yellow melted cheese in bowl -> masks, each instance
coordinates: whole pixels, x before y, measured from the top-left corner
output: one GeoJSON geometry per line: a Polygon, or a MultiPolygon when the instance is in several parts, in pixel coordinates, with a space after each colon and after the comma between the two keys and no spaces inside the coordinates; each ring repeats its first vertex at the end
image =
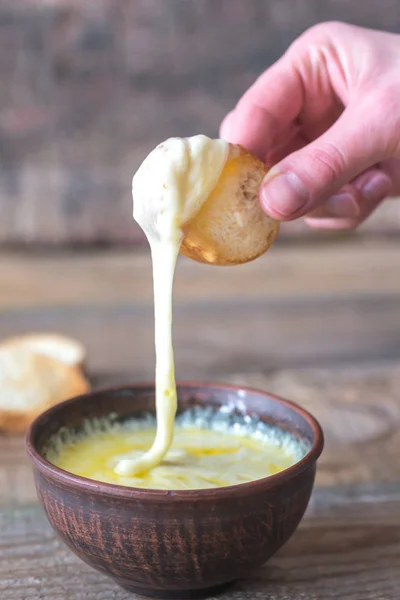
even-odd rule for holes
{"type": "Polygon", "coordinates": [[[156,432],[153,418],[141,419],[131,419],[122,423],[109,421],[101,424],[89,421],[81,433],[61,436],[46,454],[46,458],[55,465],[71,473],[106,483],[150,489],[199,489],[221,487],[249,482],[275,474],[293,465],[303,454],[301,446],[289,436],[269,427],[253,417],[237,418],[235,423],[222,413],[212,415],[208,420],[204,419],[205,411],[200,411],[195,419],[189,410],[177,417],[172,445],[162,461],[151,470],[133,475],[119,475],[114,466],[128,455],[132,461],[146,454],[152,445],[156,432]],[[211,428],[204,428],[208,423],[211,428]]]}

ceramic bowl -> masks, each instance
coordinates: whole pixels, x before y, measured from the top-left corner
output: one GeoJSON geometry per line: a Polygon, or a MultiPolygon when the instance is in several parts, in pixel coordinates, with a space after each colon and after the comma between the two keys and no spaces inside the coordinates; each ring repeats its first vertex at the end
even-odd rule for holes
{"type": "Polygon", "coordinates": [[[229,385],[202,383],[182,383],[178,385],[179,410],[200,406],[212,407],[229,406],[237,413],[256,415],[265,422],[290,433],[307,447],[306,454],[299,462],[277,474],[252,482],[216,489],[173,491],[136,489],[93,481],[61,470],[42,457],[43,450],[50,437],[64,427],[78,429],[84,419],[117,413],[122,419],[154,410],[154,385],[146,384],[93,392],[59,404],[39,416],[30,427],[26,437],[27,451],[32,462],[38,497],[53,528],[74,553],[89,565],[113,578],[121,586],[142,596],[173,599],[200,598],[214,595],[236,580],[248,577],[280,548],[295,531],[306,509],[313,487],[317,460],[323,448],[323,433],[317,421],[301,407],[266,392],[229,385]]]}

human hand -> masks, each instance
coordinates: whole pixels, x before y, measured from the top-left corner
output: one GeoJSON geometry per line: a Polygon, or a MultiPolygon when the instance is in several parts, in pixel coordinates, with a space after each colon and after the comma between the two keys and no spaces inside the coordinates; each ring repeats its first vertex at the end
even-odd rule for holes
{"type": "Polygon", "coordinates": [[[320,24],[308,30],[294,42],[280,60],[264,72],[243,96],[233,111],[227,115],[221,126],[221,136],[230,142],[241,144],[272,166],[260,189],[260,202],[269,215],[280,220],[291,220],[305,215],[309,226],[327,229],[352,229],[358,225],[389,195],[400,195],[400,36],[335,22],[320,24]]]}

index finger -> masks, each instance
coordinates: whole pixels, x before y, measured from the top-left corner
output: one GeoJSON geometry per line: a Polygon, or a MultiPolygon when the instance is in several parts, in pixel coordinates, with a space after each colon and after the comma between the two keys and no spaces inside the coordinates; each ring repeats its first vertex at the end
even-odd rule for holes
{"type": "Polygon", "coordinates": [[[242,145],[263,160],[272,147],[278,140],[281,133],[289,130],[302,108],[304,96],[301,78],[289,59],[285,55],[261,75],[242,97],[233,111],[228,114],[223,121],[220,128],[220,135],[229,142],[242,145]]]}

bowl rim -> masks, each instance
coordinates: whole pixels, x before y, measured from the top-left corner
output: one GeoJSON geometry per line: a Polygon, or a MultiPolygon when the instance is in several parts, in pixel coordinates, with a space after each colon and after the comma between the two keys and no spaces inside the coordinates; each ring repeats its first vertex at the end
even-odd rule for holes
{"type": "Polygon", "coordinates": [[[95,493],[105,496],[135,500],[176,501],[185,501],[213,499],[224,499],[246,495],[254,491],[266,490],[286,482],[315,464],[321,454],[324,447],[324,435],[323,430],[317,419],[308,411],[296,403],[285,399],[275,394],[250,386],[227,383],[191,380],[187,381],[176,381],[177,390],[181,387],[206,388],[236,392],[243,391],[258,394],[285,406],[300,415],[311,427],[314,438],[310,449],[299,461],[279,472],[253,481],[221,487],[213,488],[181,490],[166,490],[131,487],[97,481],[92,479],[71,473],[56,466],[42,456],[35,447],[34,439],[43,419],[49,417],[61,407],[100,393],[104,394],[155,387],[155,382],[142,382],[98,389],[70,398],[51,407],[36,417],[30,425],[25,435],[25,447],[33,466],[47,476],[61,484],[83,491],[95,493]]]}

